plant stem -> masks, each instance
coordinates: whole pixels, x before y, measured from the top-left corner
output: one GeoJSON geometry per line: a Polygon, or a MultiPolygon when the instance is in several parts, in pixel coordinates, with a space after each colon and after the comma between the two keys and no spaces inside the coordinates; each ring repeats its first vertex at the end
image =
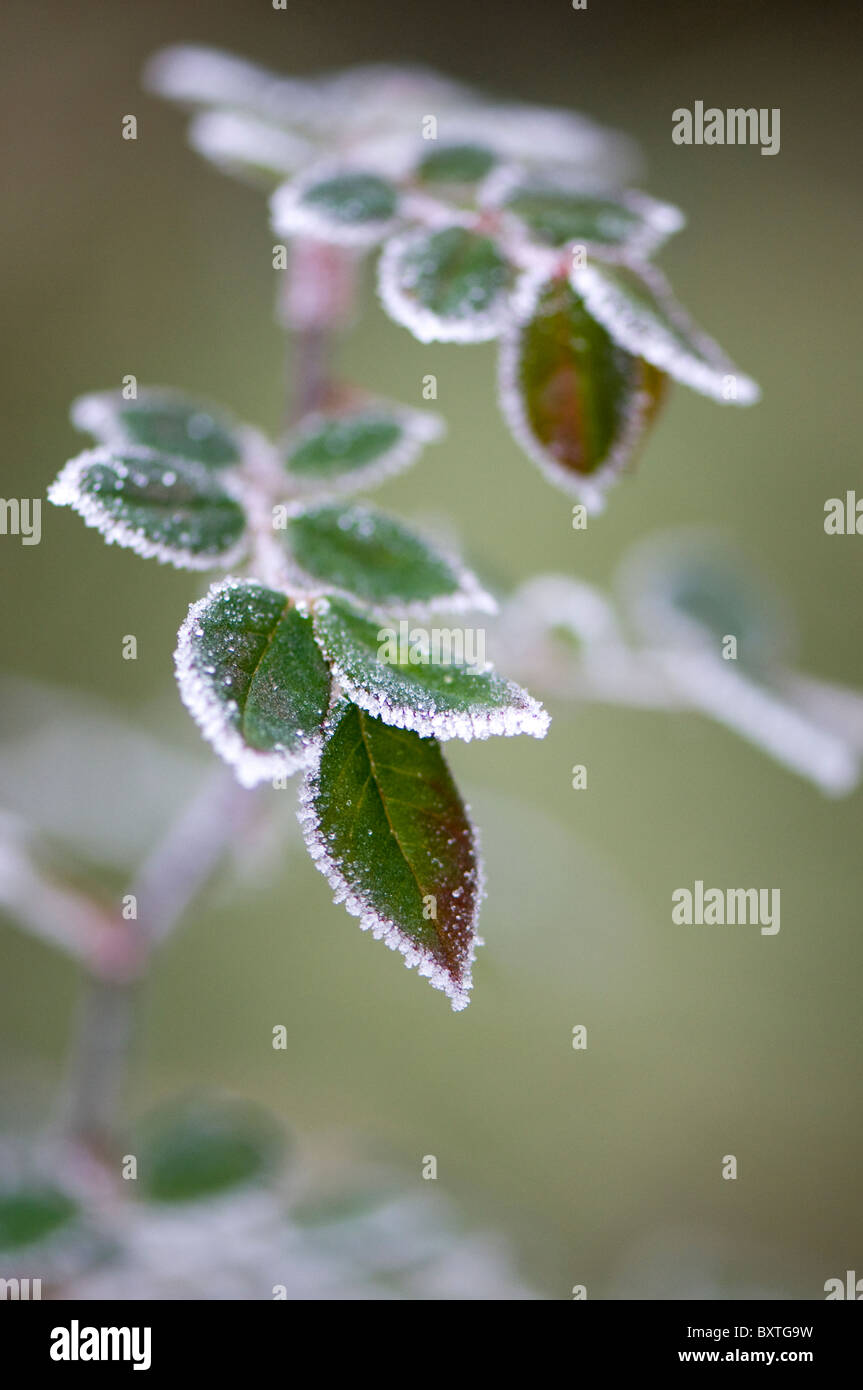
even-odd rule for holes
{"type": "MultiPolygon", "coordinates": [[[[142,984],[154,949],[169,936],[193,900],[205,887],[224,856],[250,822],[260,797],[238,786],[231,771],[219,765],[142,865],[132,890],[138,915],[133,921],[118,921],[120,949],[112,942],[112,960],[97,963],[86,982],[70,1076],[66,1129],[91,1158],[103,1167],[111,1161],[116,1118],[129,1063],[142,984]]],[[[292,369],[295,385],[289,393],[291,423],[324,406],[332,395],[330,364],[333,337],[352,317],[355,258],[344,250],[312,241],[298,241],[294,246],[288,275],[280,295],[277,315],[293,340],[292,369]]]]}
{"type": "Polygon", "coordinates": [[[137,919],[117,923],[117,930],[127,934],[124,971],[114,977],[90,974],[81,1003],[76,1047],[71,1067],[66,1128],[94,1157],[105,1162],[111,1153],[116,1114],[127,1071],[141,991],[153,950],[170,935],[195,897],[204,889],[227,852],[249,824],[260,802],[256,794],[240,787],[229,770],[218,765],[142,865],[131,891],[136,901],[137,919]]]}
{"type": "Polygon", "coordinates": [[[334,338],[348,326],[353,316],[356,263],[354,255],[343,248],[308,239],[297,239],[292,246],[289,272],[280,290],[276,315],[292,340],[289,367],[292,383],[288,393],[289,406],[287,424],[294,424],[305,415],[323,408],[332,397],[331,358],[334,338]]]}

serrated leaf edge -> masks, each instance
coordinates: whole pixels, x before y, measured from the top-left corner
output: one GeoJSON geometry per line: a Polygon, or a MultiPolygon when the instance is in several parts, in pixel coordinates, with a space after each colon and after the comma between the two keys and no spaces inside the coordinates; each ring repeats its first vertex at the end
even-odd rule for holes
{"type": "MultiPolygon", "coordinates": [[[[395,523],[432,551],[453,573],[457,586],[454,591],[421,600],[405,600],[396,594],[384,599],[370,600],[325,580],[318,579],[302,569],[292,552],[286,532],[282,548],[284,559],[280,582],[312,599],[333,596],[342,598],[369,613],[385,614],[396,609],[401,615],[421,618],[440,612],[460,613],[467,612],[481,612],[497,614],[498,603],[481,585],[476,575],[448,550],[424,535],[418,528],[387,512],[379,512],[387,521],[395,523]]],[[[288,520],[326,505],[326,500],[315,502],[308,498],[288,506],[288,520]]],[[[345,503],[353,510],[380,511],[364,502],[345,503]]]]}
{"type": "Polygon", "coordinates": [[[632,256],[645,257],[654,254],[670,236],[683,229],[686,224],[685,214],[676,205],[665,202],[636,189],[615,189],[597,180],[583,179],[573,172],[541,171],[507,164],[490,171],[479,187],[477,197],[478,206],[498,210],[519,225],[526,240],[540,249],[554,251],[558,256],[571,244],[585,245],[589,253],[601,257],[616,249],[632,256]],[[617,202],[643,220],[640,230],[615,247],[606,242],[594,242],[588,238],[576,239],[555,248],[536,240],[524,216],[509,206],[508,200],[518,187],[529,184],[532,179],[546,184],[550,192],[573,197],[602,198],[617,202]]]}
{"type": "Polygon", "coordinates": [[[281,448],[285,470],[307,496],[351,493],[378,485],[388,478],[403,472],[414,464],[427,444],[440,441],[446,433],[446,425],[442,417],[431,411],[420,411],[379,401],[371,401],[366,405],[339,411],[320,411],[305,417],[282,442],[281,448]],[[329,421],[341,418],[347,419],[364,414],[373,414],[377,410],[382,418],[391,418],[402,427],[402,435],[391,448],[365,465],[340,475],[317,479],[291,470],[289,455],[329,421]]]}
{"type": "MultiPolygon", "coordinates": [[[[116,544],[146,558],[152,558],[179,569],[203,571],[231,566],[242,557],[247,547],[246,531],[229,550],[201,554],[155,542],[123,521],[111,516],[96,498],[83,492],[80,485],[81,477],[86,469],[94,465],[116,466],[116,457],[111,448],[104,446],[83,453],[68,461],[48,489],[48,498],[54,505],[71,507],[82,519],[86,526],[97,529],[108,544],[116,544]]],[[[124,457],[150,463],[157,462],[168,469],[173,465],[182,470],[191,460],[146,448],[123,445],[124,457]]],[[[243,509],[241,490],[220,474],[217,479],[227,495],[243,509]]]]}
{"type": "Polygon", "coordinates": [[[552,484],[582,502],[591,514],[599,515],[606,507],[605,492],[625,468],[642,439],[651,403],[649,393],[634,390],[622,433],[601,468],[588,477],[582,477],[564,468],[542,447],[531,430],[518,381],[518,372],[522,335],[550,278],[545,269],[526,271],[519,282],[513,302],[514,316],[499,345],[498,370],[498,398],[501,412],[516,442],[552,484]]]}
{"type": "Polygon", "coordinates": [[[444,319],[412,298],[400,288],[399,264],[401,257],[411,249],[413,244],[455,227],[483,236],[457,219],[430,227],[412,228],[388,239],[379,257],[377,283],[379,297],[385,311],[391,319],[408,330],[419,342],[479,343],[497,338],[503,330],[508,319],[511,290],[501,289],[491,307],[471,317],[444,319]]]}
{"type": "MultiPolygon", "coordinates": [[[[550,716],[540,703],[514,682],[502,678],[514,702],[508,707],[466,712],[444,710],[430,714],[427,710],[418,711],[409,705],[397,705],[385,694],[380,695],[353,680],[329,650],[313,613],[312,620],[316,639],[341,688],[358,707],[387,725],[415,732],[421,737],[432,737],[442,741],[459,739],[465,742],[497,736],[509,737],[524,734],[544,739],[551,722],[550,716]]],[[[434,699],[434,692],[429,692],[430,698],[434,699]]]]}
{"type": "Polygon", "coordinates": [[[395,186],[396,211],[390,218],[360,223],[342,223],[330,218],[314,207],[302,203],[306,193],[316,185],[341,176],[366,175],[392,183],[387,174],[367,165],[327,161],[314,164],[295,178],[280,184],[271,196],[269,205],[273,230],[279,235],[312,237],[332,244],[363,249],[373,246],[387,236],[399,225],[401,194],[395,186]]]}
{"type": "Polygon", "coordinates": [[[344,714],[346,701],[335,706],[325,724],[315,763],[309,767],[300,789],[297,815],[308,853],[316,867],[327,879],[332,890],[334,903],[343,905],[350,915],[359,919],[360,928],[402,955],[408,968],[416,968],[418,975],[446,994],[455,1012],[463,1011],[469,1003],[476,948],[484,943],[476,932],[481,902],[485,895],[485,881],[478,831],[470,816],[468,806],[463,807],[473,841],[476,865],[476,890],[474,915],[471,921],[471,944],[461,980],[457,983],[429,950],[417,945],[392,919],[380,914],[372,905],[353,889],[329,851],[321,831],[315,801],[319,786],[320,757],[329,734],[344,714]]]}
{"type": "Polygon", "coordinates": [[[212,584],[205,596],[191,605],[178,633],[177,645],[174,653],[175,673],[182,702],[204,737],[220,758],[233,768],[240,784],[247,788],[302,770],[310,765],[317,755],[318,739],[310,740],[303,750],[295,754],[273,751],[266,752],[250,748],[239,732],[230,725],[224,706],[215,696],[211,684],[196,670],[195,630],[209,605],[225,590],[257,588],[268,588],[256,581],[230,577],[212,584]]]}
{"type": "Polygon", "coordinates": [[[642,357],[678,381],[722,404],[750,405],[759,401],[761,393],[756,382],[737,368],[719,345],[700,328],[676,300],[668,280],[656,266],[636,263],[625,257],[607,258],[610,266],[619,265],[641,276],[671,321],[695,346],[696,351],[704,360],[682,350],[673,343],[640,328],[637,313],[622,306],[616,293],[603,282],[600,271],[590,264],[571,271],[570,282],[575,292],[581,296],[589,313],[599,322],[616,342],[634,355],[642,357]],[[723,379],[730,376],[735,379],[736,395],[732,397],[723,394],[723,379]]]}

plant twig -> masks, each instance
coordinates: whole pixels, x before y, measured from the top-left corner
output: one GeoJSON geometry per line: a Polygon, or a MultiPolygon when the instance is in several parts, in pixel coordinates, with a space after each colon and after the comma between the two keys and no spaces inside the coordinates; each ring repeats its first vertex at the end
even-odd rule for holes
{"type": "Polygon", "coordinates": [[[356,264],[354,255],[343,248],[308,239],[297,239],[292,246],[289,270],[277,302],[277,317],[291,339],[289,367],[291,381],[288,398],[287,424],[293,424],[302,417],[325,406],[332,392],[331,365],[333,339],[348,326],[353,316],[356,264]]]}
{"type": "Polygon", "coordinates": [[[92,973],[86,982],[80,1009],[77,1041],[68,1088],[66,1128],[96,1157],[104,1160],[110,1153],[117,1109],[128,1066],[138,1002],[153,950],[171,934],[196,896],[206,887],[228,850],[250,822],[260,802],[257,794],[239,787],[230,770],[218,766],[145,861],[131,890],[136,902],[137,918],[117,924],[130,938],[131,950],[126,953],[126,970],[122,976],[113,978],[104,972],[92,973]]]}
{"type": "MultiPolygon", "coordinates": [[[[219,766],[143,864],[131,890],[136,902],[137,918],[119,923],[126,947],[121,971],[112,959],[109,969],[93,968],[81,1002],[78,1039],[71,1070],[65,1127],[91,1156],[104,1164],[110,1154],[116,1115],[128,1067],[139,995],[153,950],[169,936],[195,898],[205,887],[227,851],[247,825],[260,800],[257,793],[240,788],[231,771],[219,766]]],[[[323,406],[331,395],[330,361],[333,337],[351,319],[355,260],[347,251],[306,240],[295,247],[285,288],[280,291],[279,317],[293,340],[293,388],[289,393],[291,422],[323,406]]]]}

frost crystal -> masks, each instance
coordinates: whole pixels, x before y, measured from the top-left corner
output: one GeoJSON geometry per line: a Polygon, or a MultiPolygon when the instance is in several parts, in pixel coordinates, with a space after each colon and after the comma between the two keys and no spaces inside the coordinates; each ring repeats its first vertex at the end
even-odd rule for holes
{"type": "MultiPolygon", "coordinates": [[[[237,632],[241,634],[244,621],[249,624],[265,622],[266,615],[256,610],[263,596],[273,597],[269,591],[253,582],[230,578],[211,586],[206,596],[192,605],[179,631],[177,647],[174,655],[176,676],[182,702],[218,755],[234,768],[240,784],[248,788],[309,766],[315,757],[320,735],[317,728],[308,729],[294,749],[276,745],[267,751],[252,747],[243,735],[240,725],[241,711],[237,700],[231,696],[231,677],[226,677],[221,690],[216,680],[216,666],[206,659],[201,642],[204,632],[204,623],[216,599],[232,595],[237,599],[237,632]]],[[[235,649],[228,643],[227,650],[231,652],[235,649]]]]}
{"type": "Polygon", "coordinates": [[[538,306],[542,294],[549,282],[545,269],[527,270],[520,278],[513,300],[513,317],[500,342],[498,365],[498,395],[501,411],[516,441],[552,484],[578,498],[591,514],[600,514],[606,507],[606,491],[630,461],[635,448],[642,437],[652,403],[648,392],[632,390],[622,430],[601,467],[589,476],[578,474],[563,467],[537,437],[531,427],[520,378],[524,334],[538,306]]]}
{"type": "Polygon", "coordinates": [[[68,462],[48,490],[49,501],[59,506],[69,506],[81,516],[87,526],[96,528],[108,542],[178,568],[205,570],[230,565],[240,558],[246,549],[240,485],[222,474],[217,483],[203,466],[180,459],[173,460],[153,450],[125,446],[121,458],[104,448],[87,451],[68,462]],[[180,478],[185,486],[172,504],[165,499],[180,478]],[[215,525],[206,529],[207,514],[200,504],[211,503],[215,525]],[[145,493],[152,484],[160,491],[157,514],[156,505],[145,493]],[[132,489],[132,500],[124,510],[127,485],[132,489]],[[193,502],[185,488],[191,482],[196,494],[193,502]],[[220,529],[224,539],[218,543],[220,529]]]}
{"type": "Polygon", "coordinates": [[[548,210],[559,219],[562,228],[578,214],[583,229],[549,242],[557,247],[575,241],[590,247],[595,241],[600,252],[606,244],[625,248],[629,255],[644,257],[652,255],[667,238],[685,225],[685,216],[678,208],[636,190],[609,189],[608,184],[564,170],[532,171],[516,165],[503,165],[492,171],[479,188],[477,198],[480,207],[506,210],[512,205],[516,222],[525,217],[530,227],[537,217],[542,228],[542,211],[548,210]],[[588,229],[593,224],[594,236],[588,229]]]}
{"type": "MultiPolygon", "coordinates": [[[[485,889],[478,834],[469,817],[469,810],[465,807],[475,852],[475,885],[474,908],[471,920],[468,953],[457,982],[428,948],[410,938],[395,921],[379,912],[361,887],[347,878],[345,865],[332,851],[321,829],[317,806],[320,789],[320,751],[317,760],[308,770],[300,792],[298,818],[310,858],[327,879],[332,890],[334,903],[343,905],[350,915],[358,918],[360,928],[402,955],[408,968],[413,968],[435,988],[444,992],[450,1000],[454,1011],[460,1011],[467,1007],[472,986],[472,970],[476,947],[482,943],[475,930],[485,889]]],[[[334,710],[324,730],[322,748],[344,711],[343,705],[334,710]]]]}
{"type": "Polygon", "coordinates": [[[457,293],[447,292],[447,306],[436,309],[423,302],[424,281],[432,285],[441,272],[441,263],[432,249],[434,240],[458,233],[481,240],[461,223],[451,221],[430,233],[426,228],[412,229],[388,240],[380,256],[378,268],[378,290],[383,306],[391,318],[405,327],[421,342],[477,343],[498,337],[509,316],[509,269],[499,253],[492,256],[494,245],[490,242],[486,265],[462,274],[457,293]]]}
{"type": "Polygon", "coordinates": [[[395,227],[398,205],[395,190],[383,181],[376,170],[329,162],[316,165],[291,182],[281,185],[271,198],[272,226],[278,234],[290,237],[300,235],[317,238],[349,247],[368,247],[379,241],[395,227]]]}
{"type": "MultiPolygon", "coordinates": [[[[395,664],[381,658],[379,637],[395,630],[380,629],[348,605],[333,602],[324,609],[319,604],[315,616],[315,634],[343,691],[362,709],[389,726],[411,730],[425,738],[470,740],[524,734],[544,738],[551,719],[541,705],[515,683],[504,680],[487,664],[481,672],[460,663],[395,664]]],[[[437,629],[438,639],[443,639],[450,653],[458,633],[437,629]]],[[[403,633],[405,647],[409,634],[403,633]]]]}
{"type": "Polygon", "coordinates": [[[722,403],[745,405],[756,403],[761,392],[753,380],[739,371],[716,343],[698,328],[689,316],[675,300],[665,277],[652,265],[643,265],[637,268],[622,261],[608,264],[594,263],[574,270],[571,278],[574,289],[583,299],[588,310],[616,341],[633,354],[641,357],[690,387],[722,403]]]}
{"type": "Polygon", "coordinates": [[[282,446],[289,471],[305,491],[353,491],[372,487],[412,466],[426,445],[440,440],[446,431],[443,418],[429,411],[420,411],[382,401],[371,400],[340,412],[317,412],[304,418],[282,446]],[[380,440],[372,438],[376,429],[380,440]],[[364,451],[358,457],[358,447],[364,451]]]}

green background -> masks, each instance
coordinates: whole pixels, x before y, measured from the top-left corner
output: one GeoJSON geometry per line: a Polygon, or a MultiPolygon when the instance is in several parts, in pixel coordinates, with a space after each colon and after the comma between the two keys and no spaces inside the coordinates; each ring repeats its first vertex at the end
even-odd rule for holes
{"type": "MultiPolygon", "coordinates": [[[[346,1134],[419,1180],[422,1155],[437,1155],[440,1185],[461,1200],[468,1219],[508,1233],[538,1288],[555,1299],[584,1282],[591,1297],[821,1297],[825,1279],[863,1268],[861,1231],[860,794],[832,802],[705,719],[553,703],[549,737],[450,747],[451,764],[482,828],[490,883],[473,1005],[461,1016],[329,902],[327,886],[302,855],[286,804],[284,840],[240,891],[225,880],[165,950],[154,977],[134,1079],[135,1106],[195,1083],[228,1085],[275,1108],[311,1150],[341,1147],[346,1134]],[[670,924],[670,892],[701,877],[707,884],[780,886],[782,931],[684,929],[670,924]],[[589,791],[570,790],[574,762],[589,766],[589,791]],[[572,1025],[588,1026],[588,1051],[571,1050],[572,1025]],[[738,1156],[738,1181],[721,1180],[722,1155],[738,1156]],[[270,1047],[275,1023],[288,1026],[288,1052],[270,1047]]],[[[0,236],[5,315],[0,378],[4,496],[40,496],[64,460],[83,446],[66,420],[70,399],[134,372],[141,383],[169,383],[211,396],[270,429],[282,418],[285,350],[272,320],[271,235],[259,195],[219,175],[184,146],[182,116],[139,89],[140,66],[153,49],[180,38],[214,43],[295,73],[382,59],[419,59],[518,99],[573,106],[637,136],[647,157],[646,187],[686,209],[690,223],[661,256],[682,300],[765,390],[760,408],[735,412],[676,388],[637,471],[584,534],[571,531],[569,499],[549,487],[511,441],[494,407],[494,347],[421,346],[384,317],[370,292],[342,365],[360,384],[418,406],[423,374],[435,372],[449,440],[377,496],[404,516],[451,516],[473,565],[496,582],[554,570],[606,585],[631,543],[667,525],[709,523],[734,539],[795,611],[803,669],[863,687],[859,593],[863,539],[824,535],[823,502],[863,483],[857,449],[860,251],[858,18],[838,5],[588,3],[435,5],[268,3],[28,4],[7,0],[0,63],[6,197],[0,236]],[[672,145],[671,110],[695,102],[781,108],[782,152],[672,145]],[[138,142],[119,138],[124,114],[138,115],[138,142]]],[[[199,581],[106,546],[75,517],[44,505],[41,546],[1,538],[3,668],[96,699],[175,743],[182,766],[206,759],[172,688],[173,636],[199,581]],[[123,634],[138,636],[138,662],[120,659],[123,634]]],[[[61,1076],[79,985],[74,967],[5,925],[0,931],[0,1035],[12,1114],[26,1091],[33,1110],[61,1076]]],[[[106,782],[136,806],[136,763],[93,752],[90,782],[70,796],[62,723],[50,733],[57,760],[32,764],[42,802],[73,800],[90,816],[106,782]]]]}

